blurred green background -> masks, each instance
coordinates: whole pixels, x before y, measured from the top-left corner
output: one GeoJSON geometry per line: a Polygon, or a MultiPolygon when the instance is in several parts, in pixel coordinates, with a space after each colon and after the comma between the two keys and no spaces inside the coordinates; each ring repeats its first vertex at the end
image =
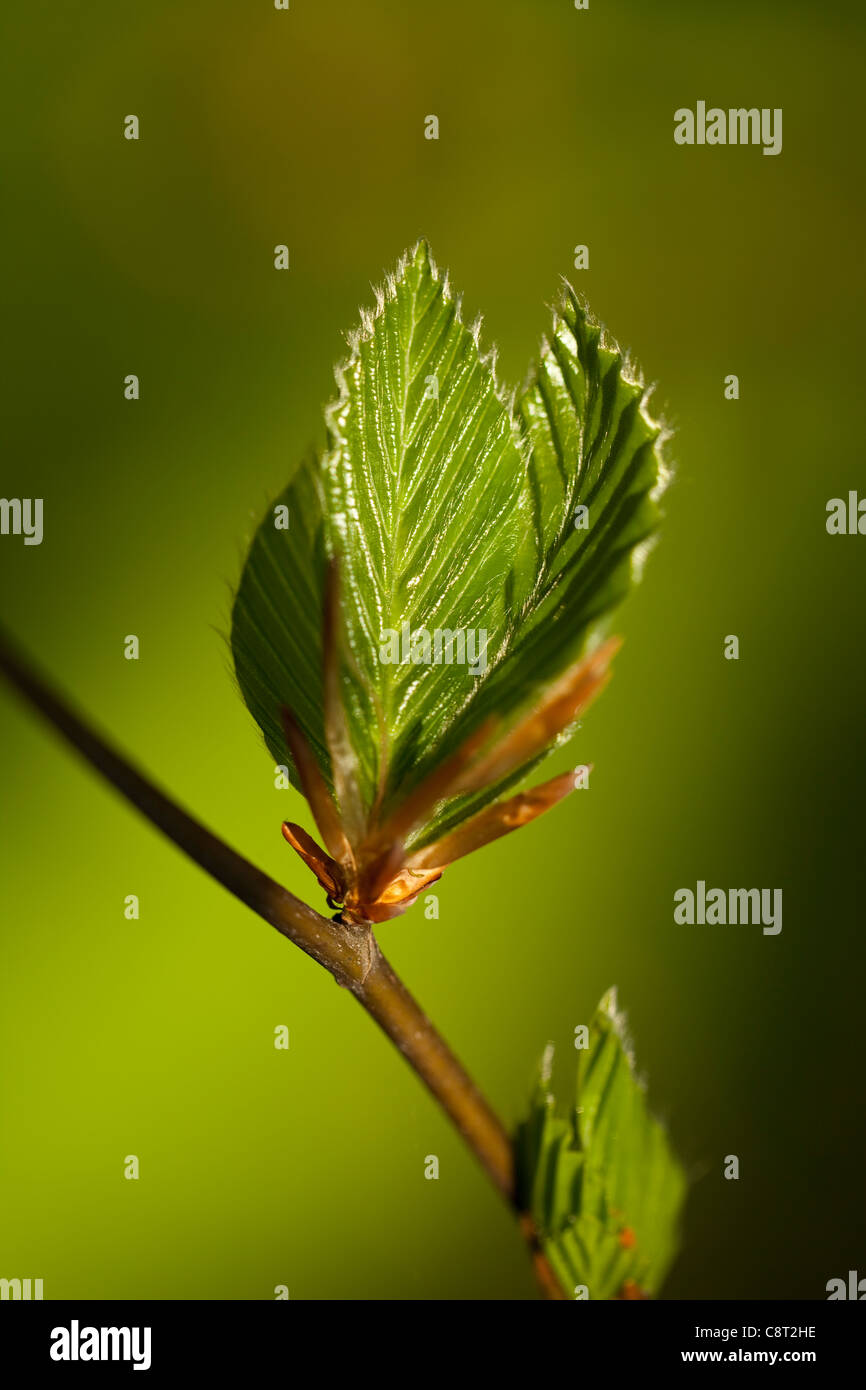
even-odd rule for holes
{"type": "MultiPolygon", "coordinates": [[[[863,12],[828,4],[593,2],[581,13],[568,0],[293,3],[117,4],[8,6],[3,21],[2,159],[5,169],[2,495],[45,498],[44,544],[0,537],[0,616],[51,675],[144,767],[242,852],[319,907],[319,890],[279,837],[281,818],[306,815],[294,792],[274,790],[271,762],[233,686],[224,634],[245,538],[320,426],[344,332],[402,250],[422,233],[501,349],[500,374],[520,382],[564,273],[642,364],[677,431],[664,537],[617,626],[627,639],[612,684],[559,764],[593,761],[591,790],[444,876],[437,922],[417,909],[378,932],[383,948],[509,1124],[520,1114],[543,1043],[556,1041],[561,1094],[574,1077],[573,1029],[616,982],[652,1093],[694,1178],[682,1254],[666,1289],[670,1298],[824,1298],[827,1279],[865,1268],[862,1067],[863,538],[826,535],[826,500],[866,486],[860,398],[864,371],[861,140],[863,12]],[[784,149],[676,147],[672,112],[696,103],[784,108],[784,149]],[[674,925],[673,891],[696,883],[784,889],[784,931],[674,925]],[[140,375],[141,400],[123,399],[125,374],[140,375]],[[589,245],[590,270],[572,270],[575,244],[589,245]],[[122,659],[127,633],[140,636],[141,660],[122,659]],[[273,246],[285,242],[292,269],[274,271],[273,246]],[[740,401],[723,399],[726,374],[740,375],[740,401]],[[723,659],[725,635],[740,636],[740,661],[723,659]],[[137,144],[121,137],[128,113],[142,123],[137,144]],[[721,1176],[729,1153],[740,1155],[740,1181],[721,1176]],[[429,113],[440,117],[439,142],[422,138],[429,113]]],[[[279,1283],[295,1298],[526,1298],[536,1294],[521,1239],[487,1180],[390,1044],[322,971],[194,868],[0,688],[2,978],[0,982],[0,1276],[43,1277],[46,1297],[270,1298],[279,1283]],[[123,1159],[138,1154],[141,1180],[124,1181],[123,1159]],[[290,1051],[273,1049],[275,1025],[290,1027],[290,1051]],[[440,1156],[440,1181],[423,1179],[429,1153],[440,1156]],[[140,921],[123,917],[129,893],[140,895],[140,921]]]]}

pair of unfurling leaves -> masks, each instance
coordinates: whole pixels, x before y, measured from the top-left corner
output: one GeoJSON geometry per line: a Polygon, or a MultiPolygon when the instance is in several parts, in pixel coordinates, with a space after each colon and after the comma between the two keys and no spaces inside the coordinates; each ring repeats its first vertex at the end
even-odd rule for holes
{"type": "Polygon", "coordinates": [[[337,371],[338,396],[326,409],[326,448],[306,458],[255,533],[233,605],[231,643],[240,690],[273,756],[308,800],[323,845],[295,823],[284,823],[284,836],[315,874],[331,905],[352,922],[378,922],[400,914],[451,862],[535,818],[573,790],[575,773],[565,773],[524,792],[513,789],[569,732],[607,678],[616,641],[605,637],[610,614],[626,593],[659,520],[658,497],[665,484],[662,426],[648,413],[646,389],[615,345],[567,286],[526,387],[507,400],[497,386],[492,355],[481,355],[477,325],[464,326],[459,303],[423,242],[403,258],[350,340],[350,356],[337,371]],[[385,632],[424,633],[444,633],[446,660],[398,660],[381,660],[385,632]],[[458,660],[468,634],[484,634],[486,669],[458,660]]]}

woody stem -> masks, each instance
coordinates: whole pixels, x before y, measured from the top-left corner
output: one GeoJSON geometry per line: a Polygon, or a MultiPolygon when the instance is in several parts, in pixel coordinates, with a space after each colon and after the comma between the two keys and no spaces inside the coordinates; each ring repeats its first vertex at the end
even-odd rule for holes
{"type": "MultiPolygon", "coordinates": [[[[387,962],[368,926],[329,921],[271,879],[180,807],[111,746],[35,673],[11,642],[0,633],[0,673],[99,773],[196,863],[278,931],[330,972],[338,984],[348,989],[393,1042],[442,1107],[507,1202],[517,1211],[513,1148],[507,1132],[450,1049],[387,962]]],[[[537,1275],[547,1298],[565,1297],[542,1253],[531,1220],[519,1212],[522,1232],[529,1242],[537,1275]]]]}
{"type": "Polygon", "coordinates": [[[361,1004],[400,1050],[407,1061],[436,1098],[485,1169],[493,1183],[507,1200],[514,1201],[515,1179],[513,1149],[508,1134],[455,1056],[398,977],[380,950],[371,932],[369,937],[371,948],[369,968],[361,979],[348,986],[361,1004]]]}

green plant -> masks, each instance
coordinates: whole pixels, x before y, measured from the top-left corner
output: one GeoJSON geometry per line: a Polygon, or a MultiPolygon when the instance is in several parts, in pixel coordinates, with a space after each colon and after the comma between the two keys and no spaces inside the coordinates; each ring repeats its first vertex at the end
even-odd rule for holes
{"type": "Polygon", "coordinates": [[[657,1292],[672,1255],[684,1186],[681,1171],[626,1059],[621,1026],[609,996],[600,1007],[578,1069],[578,1107],[568,1120],[556,1120],[545,1091],[537,1094],[516,1146],[380,952],[372,926],[405,911],[448,864],[546,812],[575,788],[575,772],[563,773],[525,791],[517,787],[574,729],[576,720],[606,681],[617,642],[607,634],[612,611],[630,589],[659,521],[658,499],[665,483],[662,426],[650,416],[644,383],[568,286],[523,391],[507,399],[447,283],[422,242],[402,260],[350,342],[349,358],[337,372],[339,396],[326,410],[326,446],[304,461],[253,537],[233,606],[231,642],[239,687],[272,755],[307,801],[322,844],[297,822],[285,822],[282,833],[316,876],[334,916],[325,919],[255,869],[171,802],[69,710],[7,645],[0,652],[0,666],[24,694],[127,796],[208,871],[333,973],[380,1024],[436,1096],[520,1218],[547,1295],[570,1298],[574,1286],[600,1298],[657,1292]]]}
{"type": "Polygon", "coordinates": [[[614,990],[603,997],[589,1028],[588,1046],[579,1052],[575,1102],[565,1118],[558,1117],[549,1087],[553,1057],[550,1047],[544,1056],[528,1119],[520,1127],[517,1138],[519,1203],[531,1214],[544,1251],[562,1285],[594,1299],[647,1297],[657,1295],[676,1252],[678,1221],[685,1194],[685,1177],[660,1123],[650,1114],[614,990]]]}

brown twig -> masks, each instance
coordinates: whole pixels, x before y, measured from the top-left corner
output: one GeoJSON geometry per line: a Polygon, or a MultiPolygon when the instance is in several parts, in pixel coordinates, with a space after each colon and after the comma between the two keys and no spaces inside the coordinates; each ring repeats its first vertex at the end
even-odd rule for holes
{"type": "MultiPolygon", "coordinates": [[[[507,1132],[459,1062],[383,956],[369,926],[328,920],[283,888],[182,809],[109,744],[33,671],[29,663],[8,639],[0,633],[0,673],[116,789],[206,872],[332,974],[337,983],[348,989],[393,1042],[442,1107],[508,1203],[516,1209],[514,1150],[507,1132]]],[[[565,1297],[543,1253],[530,1218],[518,1212],[521,1231],[529,1242],[536,1274],[547,1298],[565,1297]]]]}

